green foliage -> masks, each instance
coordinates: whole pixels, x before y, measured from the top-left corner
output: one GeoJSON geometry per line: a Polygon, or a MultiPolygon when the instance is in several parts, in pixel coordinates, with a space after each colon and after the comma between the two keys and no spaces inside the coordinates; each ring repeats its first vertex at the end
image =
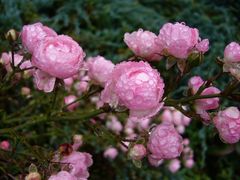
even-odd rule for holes
{"type": "MultiPolygon", "coordinates": [[[[240,26],[239,22],[240,18],[239,14],[240,4],[238,0],[198,0],[88,0],[4,0],[0,0],[0,32],[2,40],[0,42],[0,52],[9,50],[4,39],[4,34],[8,29],[13,28],[19,31],[24,24],[40,21],[56,30],[60,34],[68,34],[78,41],[89,56],[100,54],[113,61],[118,62],[132,55],[123,42],[124,33],[134,31],[140,28],[146,29],[158,33],[159,29],[164,23],[177,21],[184,22],[189,25],[198,28],[202,38],[209,38],[211,45],[210,51],[206,55],[205,63],[199,67],[194,69],[193,73],[189,75],[198,74],[206,78],[211,76],[217,73],[217,67],[214,62],[217,56],[222,57],[224,48],[228,42],[240,40],[240,26]]],[[[168,172],[165,167],[152,168],[144,161],[141,169],[137,168],[123,155],[118,156],[116,160],[112,161],[107,160],[102,157],[102,153],[105,148],[111,144],[116,144],[107,132],[97,132],[98,127],[92,127],[88,122],[77,122],[71,123],[66,121],[61,123],[55,122],[51,125],[47,124],[40,126],[33,126],[34,131],[27,135],[28,128],[23,134],[31,145],[42,145],[42,149],[37,149],[22,156],[31,162],[36,163],[44,168],[49,155],[47,152],[56,149],[60,143],[69,142],[73,134],[78,133],[84,134],[84,138],[87,143],[83,150],[86,150],[94,155],[94,165],[90,168],[91,179],[117,179],[121,180],[136,179],[179,179],[190,180],[194,179],[198,180],[219,179],[238,179],[239,173],[239,146],[237,152],[222,155],[219,151],[223,150],[213,127],[202,127],[202,123],[194,121],[187,130],[186,137],[190,138],[192,147],[195,152],[196,165],[192,170],[184,169],[173,175],[168,172]],[[35,160],[30,158],[31,153],[34,153],[35,160]]],[[[47,112],[51,103],[52,94],[44,95],[41,96],[33,94],[32,98],[26,101],[23,97],[16,97],[18,101],[11,99],[7,101],[1,99],[0,106],[2,111],[7,109],[7,112],[1,112],[1,119],[7,114],[14,112],[36,113],[37,114],[47,112]],[[46,101],[46,106],[37,106],[44,101],[41,99],[50,99],[46,101]],[[35,108],[35,111],[23,109],[26,104],[29,109],[35,108]],[[17,108],[23,106],[21,110],[17,108]],[[7,103],[11,102],[11,106],[7,103]]],[[[17,156],[15,160],[21,162],[19,167],[16,166],[8,167],[12,174],[26,173],[29,165],[17,156]]],[[[25,143],[25,139],[19,139],[19,134],[12,134],[11,142],[16,142],[12,145],[20,151],[28,148],[29,144],[25,143]]],[[[0,96],[6,98],[20,90],[22,84],[0,96]]],[[[179,94],[185,90],[186,82],[186,78],[179,89],[179,94]]],[[[223,87],[224,81],[228,79],[224,77],[218,83],[219,87],[223,87]]],[[[8,165],[1,163],[0,172],[8,165]]],[[[14,157],[8,153],[5,158],[14,157]]],[[[57,103],[61,103],[63,99],[58,99],[57,103]]],[[[4,139],[4,134],[1,134],[0,138],[4,139]]],[[[161,73],[162,66],[159,67],[161,73]]]]}

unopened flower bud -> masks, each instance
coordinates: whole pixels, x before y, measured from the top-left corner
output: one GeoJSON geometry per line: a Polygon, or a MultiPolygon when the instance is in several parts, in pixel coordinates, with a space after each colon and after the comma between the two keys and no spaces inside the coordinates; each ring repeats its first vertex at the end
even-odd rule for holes
{"type": "Polygon", "coordinates": [[[83,138],[82,135],[77,134],[75,135],[74,135],[73,140],[73,144],[72,147],[74,151],[75,149],[75,151],[81,146],[83,142],[83,138]]]}
{"type": "Polygon", "coordinates": [[[25,178],[25,180],[41,180],[41,175],[37,172],[32,172],[28,174],[25,178]]]}
{"type": "Polygon", "coordinates": [[[134,160],[140,160],[146,156],[147,152],[145,147],[143,147],[145,146],[141,144],[137,144],[133,146],[134,147],[130,149],[129,154],[130,158],[134,160]]]}
{"type": "Polygon", "coordinates": [[[5,38],[9,41],[16,41],[18,37],[16,30],[12,29],[11,29],[5,34],[5,38]]]}

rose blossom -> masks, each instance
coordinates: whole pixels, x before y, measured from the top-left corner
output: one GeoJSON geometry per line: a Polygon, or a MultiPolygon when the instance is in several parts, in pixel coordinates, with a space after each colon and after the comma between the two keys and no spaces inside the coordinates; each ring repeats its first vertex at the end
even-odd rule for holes
{"type": "Polygon", "coordinates": [[[219,111],[217,115],[215,116],[213,120],[214,124],[218,131],[220,136],[223,141],[230,144],[237,143],[240,139],[240,112],[237,107],[229,107],[222,111],[219,111]]]}
{"type": "Polygon", "coordinates": [[[112,115],[111,114],[110,119],[108,122],[107,120],[106,127],[111,130],[117,134],[121,134],[119,133],[121,132],[123,128],[122,125],[118,120],[116,116],[112,115]]]}
{"type": "Polygon", "coordinates": [[[91,57],[87,59],[87,65],[89,78],[95,83],[100,85],[104,87],[105,84],[111,74],[114,67],[114,64],[109,60],[108,60],[101,56],[96,56],[98,57],[91,57]]]}
{"type": "Polygon", "coordinates": [[[74,151],[69,155],[63,156],[61,160],[60,159],[60,163],[62,163],[62,168],[64,169],[67,165],[70,169],[70,174],[77,177],[77,178],[81,178],[86,179],[89,177],[88,168],[89,167],[93,164],[92,156],[88,153],[85,153],[74,151]]]}
{"type": "Polygon", "coordinates": [[[63,35],[59,35],[61,36],[51,37],[47,37],[39,43],[39,44],[38,48],[35,48],[32,58],[32,64],[41,70],[50,75],[57,78],[64,79],[68,78],[78,73],[80,67],[81,67],[83,59],[85,56],[85,54],[82,49],[71,37],[63,35]]]}
{"type": "Polygon", "coordinates": [[[9,141],[5,140],[1,142],[0,145],[0,149],[7,150],[11,149],[10,148],[10,144],[9,141]]]}
{"type": "Polygon", "coordinates": [[[70,174],[69,172],[65,171],[61,171],[59,172],[55,175],[51,175],[48,180],[78,180],[78,178],[70,174]]]}
{"type": "Polygon", "coordinates": [[[143,146],[145,145],[140,144],[136,144],[130,149],[129,153],[129,157],[130,155],[131,159],[136,160],[140,160],[144,158],[146,156],[147,152],[145,147],[143,146]]]}
{"type": "MultiPolygon", "coordinates": [[[[11,64],[12,62],[12,56],[11,52],[8,53],[4,52],[3,54],[2,52],[1,60],[4,66],[7,71],[7,72],[11,72],[12,70],[11,64]]],[[[20,64],[23,59],[23,56],[22,56],[18,54],[14,54],[14,66],[16,67],[20,64]]],[[[22,67],[21,69],[23,69],[22,67]]]]}
{"type": "Polygon", "coordinates": [[[71,95],[64,97],[65,106],[66,105],[68,105],[67,109],[70,111],[74,111],[74,109],[75,109],[79,106],[79,102],[77,102],[73,103],[77,98],[75,95],[71,95]],[[71,104],[72,102],[73,104],[71,104]],[[70,104],[72,105],[69,105],[70,104]]]}
{"type": "Polygon", "coordinates": [[[209,40],[207,39],[205,39],[203,40],[196,45],[196,50],[199,52],[205,53],[206,52],[209,50],[209,40]]]}
{"type": "Polygon", "coordinates": [[[195,163],[193,159],[187,159],[184,163],[185,167],[191,169],[194,165],[195,163]]]}
{"type": "Polygon", "coordinates": [[[54,89],[56,78],[51,76],[48,74],[38,69],[35,71],[34,71],[33,75],[34,79],[34,83],[36,87],[40,90],[43,90],[45,92],[50,92],[54,89]]]}
{"type": "Polygon", "coordinates": [[[160,54],[160,53],[162,49],[156,42],[157,36],[153,33],[149,31],[144,31],[141,29],[137,30],[139,31],[135,31],[130,34],[131,33],[125,33],[124,36],[124,41],[127,45],[135,54],[136,55],[145,58],[150,61],[153,60],[159,60],[162,58],[160,54]]]}
{"type": "Polygon", "coordinates": [[[155,115],[162,107],[163,103],[160,103],[163,95],[164,89],[164,84],[162,79],[158,71],[154,69],[146,62],[141,61],[139,62],[135,62],[129,61],[131,62],[123,62],[116,65],[113,71],[111,76],[108,80],[103,91],[102,90],[101,98],[103,102],[108,103],[115,108],[118,105],[126,106],[130,111],[130,118],[138,118],[142,119],[151,117],[155,115]]]}
{"type": "Polygon", "coordinates": [[[24,25],[21,34],[22,42],[23,46],[27,48],[31,54],[34,50],[37,45],[38,47],[39,42],[45,38],[48,37],[56,37],[57,35],[57,33],[53,30],[50,28],[46,26],[44,26],[40,23],[37,23],[29,25],[24,25]]]}
{"type": "MultiPolygon", "coordinates": [[[[208,113],[207,114],[207,110],[212,110],[218,108],[219,104],[219,99],[218,97],[214,97],[212,98],[207,98],[195,100],[195,107],[197,114],[198,114],[202,117],[205,122],[205,123],[209,123],[210,117],[208,113]]],[[[193,94],[195,94],[202,85],[204,81],[198,76],[194,76],[189,80],[188,84],[193,94]]],[[[203,96],[205,95],[218,94],[220,93],[220,90],[215,87],[211,86],[206,88],[199,94],[203,96]]]]}
{"type": "Polygon", "coordinates": [[[155,158],[151,156],[153,155],[148,155],[148,161],[150,164],[151,165],[155,167],[156,167],[160,166],[163,162],[163,159],[158,160],[160,159],[155,159],[155,158]]]}
{"type": "Polygon", "coordinates": [[[118,150],[116,148],[111,147],[107,148],[104,152],[104,157],[106,158],[113,159],[111,160],[115,159],[118,154],[118,150]]]}
{"type": "Polygon", "coordinates": [[[174,159],[172,160],[171,160],[168,166],[169,171],[172,171],[170,172],[175,173],[180,169],[181,165],[179,160],[178,159],[174,159]]]}
{"type": "Polygon", "coordinates": [[[225,72],[229,72],[240,81],[240,46],[239,44],[235,42],[231,42],[231,43],[227,45],[224,51],[224,62],[223,71],[225,72]]]}
{"type": "Polygon", "coordinates": [[[178,157],[181,153],[183,149],[182,138],[176,130],[172,124],[168,123],[163,123],[159,125],[151,132],[147,145],[148,149],[150,152],[152,157],[156,159],[170,159],[178,157]]]}
{"type": "Polygon", "coordinates": [[[156,41],[164,50],[168,54],[166,55],[171,55],[177,58],[184,59],[186,59],[188,56],[192,51],[197,44],[199,39],[199,34],[198,29],[194,28],[191,28],[187,26],[183,23],[178,23],[178,22],[174,24],[170,23],[168,23],[164,24],[159,33],[158,38],[156,41]]]}

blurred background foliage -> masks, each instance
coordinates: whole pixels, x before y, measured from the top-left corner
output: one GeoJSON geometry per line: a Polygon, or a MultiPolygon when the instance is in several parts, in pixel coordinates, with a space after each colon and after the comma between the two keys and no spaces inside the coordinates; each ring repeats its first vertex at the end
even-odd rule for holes
{"type": "MultiPolygon", "coordinates": [[[[217,56],[222,57],[224,48],[230,41],[240,41],[240,13],[239,15],[240,4],[240,0],[66,0],[0,0],[0,32],[1,36],[0,47],[0,52],[8,51],[9,48],[4,40],[4,34],[8,29],[13,28],[19,31],[23,25],[40,21],[54,29],[60,34],[66,34],[76,39],[86,52],[87,56],[102,55],[116,63],[132,55],[130,51],[123,42],[123,37],[125,32],[131,32],[140,28],[152,31],[158,34],[159,29],[164,23],[177,21],[184,22],[188,25],[199,29],[201,38],[209,38],[211,47],[205,58],[205,63],[199,67],[194,69],[190,75],[194,74],[198,74],[206,78],[215,74],[219,70],[214,62],[217,56]]],[[[137,168],[122,155],[118,156],[116,160],[110,161],[103,159],[102,152],[109,142],[97,138],[93,135],[85,130],[86,124],[77,124],[63,123],[65,129],[57,128],[49,140],[44,136],[41,141],[32,141],[32,143],[41,144],[46,147],[52,146],[52,149],[56,148],[59,144],[70,141],[71,137],[75,132],[85,134],[89,144],[83,147],[94,155],[94,164],[90,169],[90,179],[128,179],[182,179],[186,180],[199,179],[240,179],[239,145],[234,146],[235,151],[229,154],[229,148],[233,148],[222,144],[214,131],[213,127],[203,127],[202,123],[194,121],[187,130],[186,134],[191,140],[191,145],[194,150],[196,165],[192,170],[184,169],[173,175],[168,172],[164,167],[154,168],[145,163],[141,169],[137,168]]],[[[217,82],[220,88],[226,83],[228,77],[224,77],[217,82]]],[[[179,91],[183,91],[186,86],[186,80],[183,80],[182,86],[178,87],[179,91]]],[[[43,132],[45,127],[34,127],[39,128],[36,133],[43,132]]],[[[16,168],[12,167],[12,171],[18,173],[22,171],[16,168]]],[[[160,66],[160,72],[164,74],[161,69],[160,66]]]]}

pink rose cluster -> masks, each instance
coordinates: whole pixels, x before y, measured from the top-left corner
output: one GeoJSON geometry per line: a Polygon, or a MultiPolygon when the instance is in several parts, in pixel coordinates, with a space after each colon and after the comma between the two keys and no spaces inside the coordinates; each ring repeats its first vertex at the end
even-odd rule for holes
{"type": "Polygon", "coordinates": [[[164,90],[164,84],[162,79],[158,71],[154,69],[146,62],[141,61],[139,62],[123,62],[116,65],[106,83],[101,95],[101,100],[105,103],[109,103],[113,107],[122,106],[127,107],[130,111],[130,118],[141,119],[151,117],[155,115],[161,108],[163,104],[161,102],[164,90]]]}
{"type": "Polygon", "coordinates": [[[190,118],[184,115],[179,111],[174,108],[170,107],[164,107],[164,110],[160,117],[161,121],[164,122],[172,123],[180,134],[183,134],[185,132],[185,128],[190,124],[191,120],[190,118]]]}
{"type": "Polygon", "coordinates": [[[188,26],[183,23],[178,23],[178,22],[174,24],[170,23],[165,23],[160,30],[158,36],[153,33],[149,31],[143,31],[141,28],[137,31],[131,33],[125,33],[124,40],[128,47],[133,51],[135,55],[143,58],[150,61],[155,60],[160,60],[162,56],[173,56],[179,59],[187,59],[191,53],[199,52],[204,53],[208,51],[209,47],[209,43],[208,39],[201,40],[199,36],[199,32],[196,28],[192,28],[188,26]]]}
{"type": "Polygon", "coordinates": [[[155,159],[155,161],[158,161],[164,159],[173,159],[180,156],[181,153],[183,149],[183,142],[182,138],[171,123],[168,123],[164,122],[159,125],[153,129],[149,137],[148,143],[147,144],[147,148],[150,154],[147,156],[151,156],[150,159],[155,159]]]}
{"type": "Polygon", "coordinates": [[[230,72],[234,77],[240,81],[240,44],[239,44],[235,42],[231,42],[231,43],[227,45],[224,51],[224,60],[223,71],[226,72],[230,72]]]}
{"type": "Polygon", "coordinates": [[[74,180],[83,179],[81,180],[86,180],[89,176],[88,168],[93,164],[92,156],[89,153],[76,151],[82,144],[82,136],[80,135],[75,135],[73,139],[73,145],[72,145],[70,153],[64,154],[56,154],[54,158],[54,162],[58,162],[61,164],[61,168],[62,170],[56,174],[51,175],[48,180],[57,180],[61,179],[63,180],[67,179],[74,180]]]}
{"type": "Polygon", "coordinates": [[[240,139],[240,112],[238,108],[236,107],[229,107],[222,111],[219,111],[217,115],[215,116],[213,120],[214,124],[218,131],[221,139],[225,142],[230,144],[237,143],[240,139]]]}
{"type": "MultiPolygon", "coordinates": [[[[197,114],[199,114],[204,121],[204,122],[208,124],[210,122],[211,118],[208,112],[206,111],[217,109],[219,106],[219,99],[218,97],[214,97],[212,98],[208,98],[195,100],[195,109],[197,114]]],[[[191,78],[190,78],[188,82],[188,86],[193,94],[197,93],[198,89],[204,84],[204,82],[200,76],[195,76],[191,78]]],[[[218,88],[211,86],[206,88],[199,94],[203,96],[206,95],[219,94],[220,92],[220,90],[218,88]]]]}
{"type": "Polygon", "coordinates": [[[50,92],[53,90],[56,80],[56,78],[60,79],[64,79],[69,78],[73,76],[78,73],[83,61],[85,54],[80,46],[71,37],[64,35],[59,35],[51,29],[39,23],[33,24],[24,26],[21,33],[22,43],[25,48],[32,54],[31,64],[38,69],[33,73],[34,77],[34,81],[38,89],[42,90],[46,92],[50,92]]]}

